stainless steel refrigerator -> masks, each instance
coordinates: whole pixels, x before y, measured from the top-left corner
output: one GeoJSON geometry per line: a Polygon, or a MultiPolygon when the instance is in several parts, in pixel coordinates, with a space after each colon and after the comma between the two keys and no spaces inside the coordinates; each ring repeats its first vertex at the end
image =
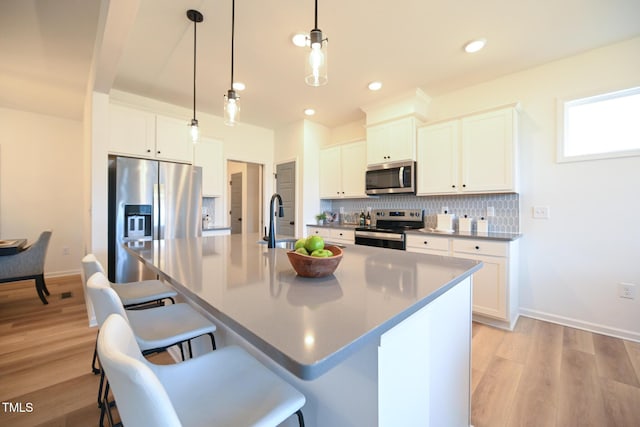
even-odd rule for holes
{"type": "Polygon", "coordinates": [[[183,164],[114,156],[109,156],[109,173],[108,252],[108,275],[111,282],[120,283],[155,278],[153,273],[127,253],[123,246],[125,242],[131,242],[161,239],[196,237],[202,234],[201,210],[202,202],[201,192],[202,184],[202,172],[200,167],[183,164]]]}

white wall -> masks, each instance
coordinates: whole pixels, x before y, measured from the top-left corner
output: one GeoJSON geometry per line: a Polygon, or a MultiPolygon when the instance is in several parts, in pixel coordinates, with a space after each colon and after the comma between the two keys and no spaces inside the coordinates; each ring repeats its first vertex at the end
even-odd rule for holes
{"type": "Polygon", "coordinates": [[[618,282],[636,283],[640,289],[640,221],[636,218],[640,208],[640,157],[636,157],[561,164],[555,162],[556,144],[556,98],[640,85],[640,37],[621,43],[595,50],[434,98],[430,106],[429,121],[442,119],[515,101],[521,101],[520,191],[522,232],[520,270],[520,306],[524,314],[614,335],[640,340],[640,297],[635,300],[621,299],[616,295],[618,282]],[[533,205],[550,205],[551,218],[547,220],[533,219],[531,213],[533,205]]]}
{"type": "Polygon", "coordinates": [[[45,263],[45,274],[49,276],[79,273],[82,251],[83,219],[83,162],[83,129],[81,121],[5,108],[0,109],[0,238],[27,238],[31,244],[45,228],[53,231],[45,263]],[[63,248],[68,248],[68,255],[63,255],[63,248]]]}

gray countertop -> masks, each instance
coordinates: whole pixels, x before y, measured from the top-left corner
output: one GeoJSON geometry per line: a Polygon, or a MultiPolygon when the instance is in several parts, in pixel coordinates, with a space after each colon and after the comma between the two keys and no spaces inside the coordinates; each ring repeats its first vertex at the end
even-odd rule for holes
{"type": "MultiPolygon", "coordinates": [[[[450,233],[446,232],[441,232],[431,229],[424,228],[417,230],[406,230],[406,234],[413,234],[422,235],[426,234],[438,236],[457,238],[484,239],[488,240],[511,241],[519,239],[522,235],[518,233],[506,233],[490,232],[486,233],[470,232],[465,232],[455,231],[450,233]]],[[[344,229],[355,229],[359,225],[330,223],[323,225],[307,224],[307,226],[326,228],[333,229],[331,228],[344,229]]]]}
{"type": "Polygon", "coordinates": [[[420,254],[362,246],[346,245],[342,261],[333,275],[317,279],[300,278],[290,265],[285,249],[270,249],[256,242],[262,237],[257,234],[241,234],[200,238],[136,242],[127,249],[152,269],[163,276],[188,298],[198,304],[296,376],[308,380],[316,378],[343,361],[350,355],[400,322],[479,269],[483,264],[472,260],[420,254]]]}

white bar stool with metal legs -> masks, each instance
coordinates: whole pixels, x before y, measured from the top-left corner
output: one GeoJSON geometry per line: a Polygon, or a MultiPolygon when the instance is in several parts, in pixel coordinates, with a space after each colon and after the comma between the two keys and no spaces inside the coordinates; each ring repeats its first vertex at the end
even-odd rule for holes
{"type": "Polygon", "coordinates": [[[104,369],[111,385],[121,420],[126,427],[154,426],[159,427],[223,426],[227,427],[250,426],[276,426],[293,415],[297,415],[300,426],[305,426],[301,409],[306,400],[304,395],[272,372],[241,348],[236,346],[229,346],[175,365],[154,365],[144,358],[131,328],[121,316],[115,314],[108,317],[102,326],[98,340],[98,353],[104,369]]]}
{"type": "MultiPolygon", "coordinates": [[[[163,300],[167,299],[174,303],[177,292],[171,287],[165,283],[159,280],[145,280],[142,281],[123,283],[118,284],[110,283],[111,287],[115,290],[122,302],[125,308],[149,308],[155,306],[159,306],[163,304],[163,300]]],[[[106,274],[101,264],[97,259],[94,254],[87,254],[82,260],[82,281],[86,293],[87,291],[87,281],[94,273],[99,272],[105,275],[106,274]]],[[[93,374],[99,374],[100,370],[96,365],[97,352],[95,348],[91,366],[93,374]]]]}
{"type": "MultiPolygon", "coordinates": [[[[97,320],[100,328],[98,338],[102,333],[102,327],[107,317],[115,313],[127,320],[138,344],[143,353],[148,354],[166,349],[177,344],[188,343],[191,351],[190,341],[195,338],[206,335],[210,336],[212,349],[216,349],[215,339],[213,333],[217,329],[214,324],[187,304],[181,303],[142,310],[126,310],[104,274],[97,272],[87,279],[87,285],[88,293],[95,310],[97,320]]],[[[101,399],[104,381],[104,375],[101,379],[98,394],[98,405],[102,408],[101,419],[106,412],[109,416],[111,411],[106,411],[106,399],[101,399]]],[[[108,393],[108,383],[104,388],[106,397],[108,393]]]]}

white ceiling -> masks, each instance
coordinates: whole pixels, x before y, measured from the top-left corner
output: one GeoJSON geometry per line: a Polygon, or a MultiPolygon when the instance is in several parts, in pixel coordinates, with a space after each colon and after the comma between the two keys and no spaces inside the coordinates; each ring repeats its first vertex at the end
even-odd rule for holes
{"type": "MultiPolygon", "coordinates": [[[[640,35],[640,0],[465,0],[449,1],[427,0],[319,0],[319,27],[329,39],[329,85],[315,89],[304,84],[304,49],[294,47],[289,38],[295,33],[313,28],[314,0],[236,0],[235,79],[248,85],[242,94],[242,122],[273,128],[302,119],[304,107],[314,107],[318,113],[310,120],[332,127],[363,118],[361,107],[418,87],[432,96],[640,35]],[[479,36],[488,40],[485,50],[472,55],[463,53],[462,45],[479,36]],[[374,94],[365,87],[371,80],[382,80],[384,87],[374,94]]],[[[0,0],[0,105],[80,118],[96,30],[100,0],[0,0]]],[[[192,108],[193,24],[186,17],[186,9],[195,8],[203,13],[205,21],[198,25],[197,109],[221,116],[223,96],[230,84],[230,42],[231,0],[142,0],[117,67],[113,88],[192,108]]]]}

